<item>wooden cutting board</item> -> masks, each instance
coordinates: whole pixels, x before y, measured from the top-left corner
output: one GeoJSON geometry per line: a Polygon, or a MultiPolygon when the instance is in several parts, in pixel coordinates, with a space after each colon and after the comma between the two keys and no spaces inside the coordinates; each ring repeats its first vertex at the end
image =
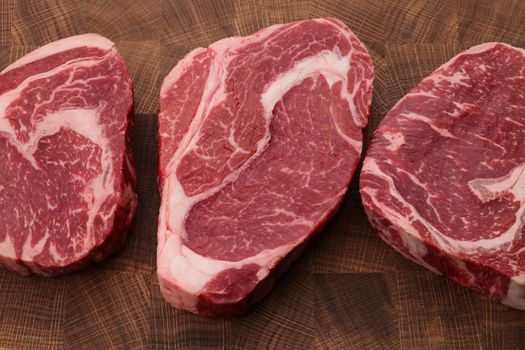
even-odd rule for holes
{"type": "Polygon", "coordinates": [[[182,56],[195,47],[204,46],[224,37],[249,34],[271,24],[322,16],[334,16],[345,22],[369,48],[374,61],[376,76],[371,120],[365,132],[365,150],[371,134],[386,111],[423,77],[464,48],[487,41],[503,41],[525,48],[525,5],[521,0],[509,1],[474,0],[460,1],[332,0],[286,1],[227,0],[215,1],[167,0],[151,1],[75,0],[26,1],[4,0],[0,3],[0,61],[2,68],[27,52],[49,41],[84,32],[97,32],[115,41],[128,64],[134,83],[136,102],[136,130],[134,146],[138,172],[139,207],[133,230],[124,249],[106,262],[79,272],[55,279],[23,278],[5,271],[0,271],[0,348],[15,349],[57,348],[96,349],[194,348],[359,349],[514,349],[525,348],[525,313],[508,308],[435,275],[403,258],[379,240],[368,223],[360,203],[356,176],[343,206],[332,224],[280,281],[272,293],[247,316],[232,320],[209,320],[170,308],[161,297],[155,272],[156,225],[159,202],[156,184],[156,118],[159,88],[163,78],[182,56]]]}

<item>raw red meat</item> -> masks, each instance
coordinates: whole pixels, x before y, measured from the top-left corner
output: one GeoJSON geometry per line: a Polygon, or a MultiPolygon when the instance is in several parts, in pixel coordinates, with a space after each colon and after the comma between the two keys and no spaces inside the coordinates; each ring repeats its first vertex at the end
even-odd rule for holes
{"type": "Polygon", "coordinates": [[[134,164],[130,147],[130,131],[132,123],[132,97],[131,82],[124,62],[111,41],[96,34],[85,34],[64,39],[48,44],[28,54],[12,64],[0,73],[0,265],[24,275],[33,274],[50,276],[80,268],[92,261],[100,261],[123,245],[136,205],[134,164]]]}
{"type": "Polygon", "coordinates": [[[364,206],[372,224],[377,228],[382,239],[406,257],[465,286],[472,288],[515,308],[525,309],[525,238],[524,234],[525,188],[525,51],[505,44],[488,43],[476,46],[450,60],[416,86],[388,112],[375,133],[363,167],[360,186],[364,206]]]}
{"type": "Polygon", "coordinates": [[[162,292],[166,300],[174,306],[207,316],[228,316],[241,314],[265,295],[314,233],[320,229],[339,207],[360,157],[362,142],[361,129],[366,125],[371,101],[373,73],[372,62],[365,47],[344,24],[334,19],[313,19],[266,28],[250,36],[228,38],[195,50],[182,59],[166,78],[161,89],[159,124],[159,179],[162,195],[158,234],[158,275],[162,292]]]}

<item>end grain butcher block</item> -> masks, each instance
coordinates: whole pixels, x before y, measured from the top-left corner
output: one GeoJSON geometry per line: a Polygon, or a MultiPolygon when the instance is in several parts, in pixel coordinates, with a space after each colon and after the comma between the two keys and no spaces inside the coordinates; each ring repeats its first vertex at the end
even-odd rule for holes
{"type": "Polygon", "coordinates": [[[0,264],[24,275],[31,273],[48,276],[84,267],[88,262],[101,260],[123,245],[136,208],[135,173],[129,139],[132,120],[132,98],[131,83],[125,63],[110,40],[95,34],[86,34],[63,39],[46,45],[28,54],[12,64],[0,73],[0,264]]]}
{"type": "Polygon", "coordinates": [[[367,122],[372,92],[373,68],[366,48],[344,24],[334,19],[316,19],[268,27],[248,37],[233,37],[218,41],[207,48],[196,49],[179,62],[163,82],[161,93],[159,123],[159,175],[162,194],[158,236],[158,275],[163,296],[174,306],[207,316],[230,316],[245,312],[250,304],[263,297],[315,232],[319,231],[341,203],[360,157],[362,142],[361,130],[367,122]]]}
{"type": "Polygon", "coordinates": [[[365,161],[361,178],[361,193],[366,211],[383,240],[407,257],[435,272],[440,273],[463,285],[474,289],[515,308],[525,309],[525,246],[524,227],[525,193],[525,50],[498,43],[489,43],[476,46],[457,56],[431,74],[399,101],[386,116],[376,131],[365,161]]]}

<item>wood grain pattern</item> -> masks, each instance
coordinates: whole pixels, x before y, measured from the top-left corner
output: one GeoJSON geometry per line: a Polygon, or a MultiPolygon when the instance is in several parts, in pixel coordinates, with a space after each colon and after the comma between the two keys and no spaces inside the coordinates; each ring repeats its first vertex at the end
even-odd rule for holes
{"type": "Polygon", "coordinates": [[[371,118],[365,133],[365,150],[375,128],[386,111],[423,77],[463,49],[480,42],[500,40],[525,48],[525,4],[520,0],[503,1],[481,0],[412,0],[408,1],[382,0],[217,0],[154,0],[93,0],[5,0],[0,3],[0,65],[4,67],[29,51],[47,42],[78,33],[97,32],[114,40],[127,62],[135,88],[136,127],[134,149],[137,164],[139,205],[136,221],[124,250],[107,261],[80,272],[53,279],[25,278],[0,270],[0,348],[11,349],[217,349],[525,349],[525,313],[510,309],[433,274],[408,261],[381,242],[368,223],[358,196],[358,175],[354,179],[341,210],[324,232],[282,278],[272,293],[243,318],[230,320],[209,320],[172,308],[163,301],[155,274],[156,229],[159,200],[156,178],[156,117],[160,84],[179,59],[192,49],[231,35],[247,35],[271,24],[322,16],[334,16],[344,21],[367,45],[374,61],[376,76],[371,118]]]}

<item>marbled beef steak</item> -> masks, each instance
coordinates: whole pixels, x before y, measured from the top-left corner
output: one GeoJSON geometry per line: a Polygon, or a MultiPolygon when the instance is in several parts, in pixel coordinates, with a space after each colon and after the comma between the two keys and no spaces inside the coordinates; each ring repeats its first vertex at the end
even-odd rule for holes
{"type": "Polygon", "coordinates": [[[366,48],[344,24],[334,19],[314,19],[269,27],[249,36],[223,39],[205,48],[198,48],[182,59],[165,79],[161,89],[159,124],[159,180],[162,196],[158,232],[158,275],[162,292],[166,300],[174,306],[207,316],[228,316],[242,314],[254,302],[262,298],[307,242],[335,212],[344,197],[361,154],[362,140],[361,130],[367,123],[372,94],[373,67],[366,48]]]}
{"type": "Polygon", "coordinates": [[[376,131],[364,162],[360,186],[364,206],[371,222],[377,228],[382,239],[406,257],[465,286],[472,288],[515,308],[525,309],[525,171],[525,50],[499,43],[489,43],[476,46],[460,54],[439,68],[415,87],[389,111],[376,131]]]}
{"type": "Polygon", "coordinates": [[[33,273],[48,276],[80,268],[92,261],[99,261],[123,245],[136,208],[135,173],[129,138],[132,121],[132,94],[130,78],[124,62],[111,41],[96,34],[85,34],[60,40],[46,45],[28,54],[9,66],[0,73],[0,265],[25,275],[33,273]]]}

